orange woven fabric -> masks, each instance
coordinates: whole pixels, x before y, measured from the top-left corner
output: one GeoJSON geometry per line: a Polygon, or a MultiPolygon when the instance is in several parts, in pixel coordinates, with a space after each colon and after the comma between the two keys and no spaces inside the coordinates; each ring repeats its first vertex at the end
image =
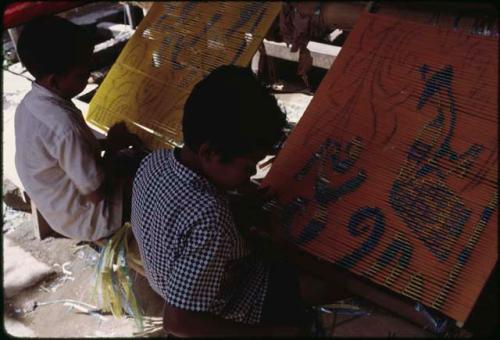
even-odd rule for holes
{"type": "Polygon", "coordinates": [[[368,13],[362,15],[302,118],[285,144],[262,185],[270,185],[277,196],[276,209],[282,234],[304,250],[438,310],[458,321],[465,321],[497,260],[497,202],[498,38],[475,36],[465,33],[368,13]]]}

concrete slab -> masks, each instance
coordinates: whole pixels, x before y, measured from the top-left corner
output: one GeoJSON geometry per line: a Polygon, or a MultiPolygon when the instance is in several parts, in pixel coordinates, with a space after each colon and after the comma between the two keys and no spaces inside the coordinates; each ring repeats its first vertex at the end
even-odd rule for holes
{"type": "MultiPolygon", "coordinates": [[[[312,65],[317,67],[329,70],[336,58],[340,54],[341,47],[326,44],[318,42],[310,41],[306,47],[310,51],[312,59],[312,65]]],[[[263,42],[266,53],[269,56],[286,60],[299,62],[299,52],[291,52],[291,47],[287,46],[287,44],[283,42],[277,42],[264,39],[263,42]]]]}
{"type": "Polygon", "coordinates": [[[14,116],[17,106],[25,95],[31,88],[31,81],[25,77],[3,70],[3,111],[2,115],[3,123],[2,155],[3,167],[3,175],[20,188],[22,188],[22,184],[17,174],[15,167],[15,141],[14,120],[14,116]]]}
{"type": "Polygon", "coordinates": [[[23,290],[34,285],[55,272],[54,270],[45,264],[37,260],[31,255],[18,246],[13,243],[9,238],[5,237],[3,241],[3,265],[4,271],[3,273],[4,281],[3,285],[4,289],[4,295],[6,298],[10,298],[21,292],[23,290]]]}
{"type": "Polygon", "coordinates": [[[37,337],[37,336],[33,330],[27,327],[21,322],[13,318],[8,317],[4,315],[4,327],[7,334],[14,337],[27,338],[37,337]]]}
{"type": "Polygon", "coordinates": [[[300,93],[279,93],[274,95],[283,111],[286,113],[288,121],[296,124],[300,119],[304,113],[311,101],[314,96],[300,93]]]}

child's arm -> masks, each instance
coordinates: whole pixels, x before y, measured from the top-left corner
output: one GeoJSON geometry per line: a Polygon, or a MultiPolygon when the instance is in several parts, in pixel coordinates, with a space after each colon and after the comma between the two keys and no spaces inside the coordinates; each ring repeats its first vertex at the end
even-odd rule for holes
{"type": "Polygon", "coordinates": [[[135,173],[141,158],[145,156],[148,152],[137,135],[130,133],[127,128],[124,122],[119,122],[111,127],[105,139],[100,140],[101,148],[104,152],[104,157],[100,161],[103,167],[107,177],[112,176],[123,176],[127,177],[135,173]]]}
{"type": "Polygon", "coordinates": [[[142,146],[142,143],[137,135],[131,133],[127,128],[125,123],[122,120],[121,122],[114,124],[108,131],[106,139],[101,140],[101,144],[106,154],[114,154],[120,150],[128,148],[131,146],[136,147],[142,146]]]}
{"type": "Polygon", "coordinates": [[[194,337],[205,336],[209,337],[224,336],[299,336],[299,328],[296,326],[276,326],[250,325],[227,320],[210,313],[204,312],[196,312],[180,309],[166,303],[163,319],[164,329],[170,334],[181,337],[194,337]]]}
{"type": "Polygon", "coordinates": [[[98,189],[86,195],[84,195],[85,199],[91,202],[95,205],[99,203],[100,201],[104,199],[104,182],[98,189]]]}
{"type": "Polygon", "coordinates": [[[81,134],[78,129],[72,129],[67,131],[63,137],[59,138],[58,142],[53,144],[48,150],[58,162],[60,166],[75,185],[79,192],[90,201],[95,204],[102,200],[102,190],[106,176],[103,170],[95,156],[95,150],[92,149],[81,134]]]}
{"type": "MultiPolygon", "coordinates": [[[[239,286],[235,287],[227,281],[229,256],[234,252],[233,245],[226,231],[233,227],[227,211],[223,211],[218,206],[210,205],[196,211],[193,217],[193,213],[186,215],[187,221],[178,221],[179,225],[183,225],[185,229],[189,229],[181,251],[168,269],[169,280],[159,283],[165,293],[167,304],[164,313],[166,330],[177,336],[187,336],[270,335],[280,332],[284,334],[294,334],[295,328],[268,327],[252,325],[230,321],[211,313],[211,305],[219,295],[222,289],[244,289],[239,286]],[[198,311],[190,311],[195,305],[198,311]],[[188,224],[192,227],[186,228],[188,224]]],[[[242,304],[252,304],[254,301],[238,301],[242,304]]],[[[161,257],[153,260],[161,261],[161,257]]]]}
{"type": "Polygon", "coordinates": [[[230,194],[228,195],[233,216],[236,225],[244,237],[250,237],[255,232],[259,233],[266,232],[269,226],[269,213],[262,208],[272,198],[267,188],[260,188],[254,183],[249,183],[245,188],[241,188],[238,190],[238,194],[230,194]]]}

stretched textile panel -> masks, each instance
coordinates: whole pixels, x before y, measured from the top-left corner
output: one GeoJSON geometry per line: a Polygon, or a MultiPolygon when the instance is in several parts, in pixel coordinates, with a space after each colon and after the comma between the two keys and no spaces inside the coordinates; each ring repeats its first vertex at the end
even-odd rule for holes
{"type": "Polygon", "coordinates": [[[276,210],[282,235],[306,251],[440,311],[458,321],[465,321],[497,260],[497,204],[498,38],[474,36],[465,33],[368,13],[362,15],[303,116],[285,144],[263,184],[270,185],[277,195],[276,210]]]}
{"type": "Polygon", "coordinates": [[[124,120],[132,131],[138,134],[149,148],[168,147],[182,142],[181,121],[185,101],[194,85],[216,67],[225,64],[248,65],[265,35],[281,8],[281,2],[221,2],[217,1],[203,2],[183,2],[160,2],[154,4],[127,44],[96,93],[89,106],[88,122],[105,131],[117,121],[124,120]]]}

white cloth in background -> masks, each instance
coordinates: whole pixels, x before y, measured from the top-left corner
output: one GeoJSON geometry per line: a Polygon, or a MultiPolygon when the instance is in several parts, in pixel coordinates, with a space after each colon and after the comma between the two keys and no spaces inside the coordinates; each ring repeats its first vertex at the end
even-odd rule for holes
{"type": "Polygon", "coordinates": [[[16,153],[15,158],[17,172],[25,189],[51,227],[61,234],[74,239],[93,241],[110,235],[122,225],[122,215],[123,187],[115,186],[105,199],[94,205],[83,197],[98,189],[104,180],[104,173],[97,161],[99,154],[99,143],[85,122],[81,113],[72,102],[62,98],[37,83],[32,83],[32,89],[23,99],[17,108],[15,116],[16,153]]]}

